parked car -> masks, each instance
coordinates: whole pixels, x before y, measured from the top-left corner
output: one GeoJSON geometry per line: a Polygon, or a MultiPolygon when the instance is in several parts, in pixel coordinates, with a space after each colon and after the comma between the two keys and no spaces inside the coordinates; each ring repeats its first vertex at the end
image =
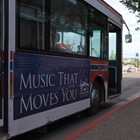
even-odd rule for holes
{"type": "Polygon", "coordinates": [[[137,70],[137,68],[133,68],[134,72],[138,71],[137,70]]]}
{"type": "Polygon", "coordinates": [[[129,68],[128,67],[127,72],[135,72],[137,70],[134,68],[129,68]]]}

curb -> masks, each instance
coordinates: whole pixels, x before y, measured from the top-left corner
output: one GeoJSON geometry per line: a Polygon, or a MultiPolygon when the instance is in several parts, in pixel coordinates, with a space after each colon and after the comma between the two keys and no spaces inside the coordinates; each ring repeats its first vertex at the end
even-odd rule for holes
{"type": "Polygon", "coordinates": [[[95,125],[99,123],[109,116],[122,108],[128,104],[132,102],[138,98],[140,98],[140,93],[138,93],[134,95],[133,96],[128,98],[129,99],[118,106],[109,111],[93,121],[81,128],[71,134],[61,140],[72,140],[80,135],[86,131],[91,128],[95,125]]]}

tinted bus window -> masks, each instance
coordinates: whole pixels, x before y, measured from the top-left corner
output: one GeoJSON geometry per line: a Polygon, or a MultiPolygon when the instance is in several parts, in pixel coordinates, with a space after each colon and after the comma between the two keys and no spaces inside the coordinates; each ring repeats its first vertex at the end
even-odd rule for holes
{"type": "Polygon", "coordinates": [[[50,22],[51,26],[50,42],[51,46],[50,45],[50,50],[56,52],[67,53],[81,55],[86,55],[87,53],[86,34],[87,16],[87,10],[85,5],[84,5],[80,2],[76,0],[51,0],[51,23],[50,22]]]}
{"type": "Polygon", "coordinates": [[[18,17],[18,40],[19,40],[18,44],[18,48],[22,49],[39,50],[44,50],[45,48],[44,44],[45,32],[45,0],[18,0],[17,3],[18,7],[17,11],[18,17]]]}

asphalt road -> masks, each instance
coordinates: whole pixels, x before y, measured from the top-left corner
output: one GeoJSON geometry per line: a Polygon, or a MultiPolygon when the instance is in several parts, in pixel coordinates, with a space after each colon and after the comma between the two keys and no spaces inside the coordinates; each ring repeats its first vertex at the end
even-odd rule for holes
{"type": "Polygon", "coordinates": [[[140,91],[140,72],[135,72],[133,73],[123,73],[122,88],[122,95],[120,97],[121,99],[125,99],[140,91]]]}
{"type": "Polygon", "coordinates": [[[48,133],[43,134],[31,132],[18,136],[10,140],[33,140],[31,139],[38,140],[60,140],[84,126],[101,116],[105,113],[114,108],[123,102],[127,101],[128,99],[137,93],[140,92],[140,73],[138,72],[134,72],[136,73],[123,73],[122,86],[122,95],[118,98],[108,103],[104,104],[102,104],[99,111],[96,115],[89,117],[88,117],[83,113],[81,117],[69,117],[56,122],[55,123],[48,126],[48,133]]]}

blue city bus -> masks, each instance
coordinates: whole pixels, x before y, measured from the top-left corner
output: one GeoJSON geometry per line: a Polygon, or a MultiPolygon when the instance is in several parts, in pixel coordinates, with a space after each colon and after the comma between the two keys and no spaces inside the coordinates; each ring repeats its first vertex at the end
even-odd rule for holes
{"type": "Polygon", "coordinates": [[[49,123],[85,110],[88,115],[93,115],[98,111],[100,103],[109,101],[121,95],[122,63],[122,16],[104,1],[102,0],[0,0],[0,82],[0,134],[1,138],[6,139],[46,125],[49,123]]]}

